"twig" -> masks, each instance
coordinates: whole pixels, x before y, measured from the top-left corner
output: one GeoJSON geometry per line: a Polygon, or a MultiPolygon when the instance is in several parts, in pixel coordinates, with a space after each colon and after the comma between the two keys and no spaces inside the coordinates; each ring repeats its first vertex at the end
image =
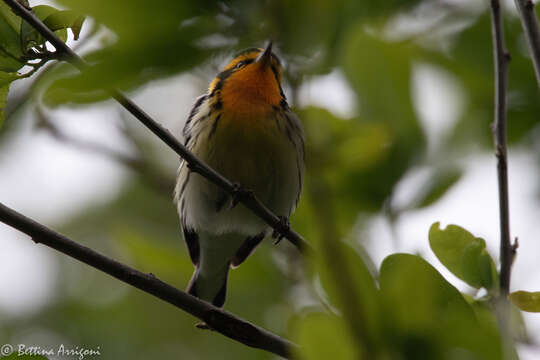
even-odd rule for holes
{"type": "Polygon", "coordinates": [[[175,306],[187,312],[203,321],[212,329],[232,339],[251,347],[262,349],[283,357],[288,357],[296,345],[280,337],[210,304],[188,294],[158,279],[153,274],[145,274],[96,252],[91,249],[79,244],[60,234],[0,203],[0,221],[30,236],[34,242],[43,244],[78,260],[158,298],[175,306]]]}
{"type": "Polygon", "coordinates": [[[536,16],[534,4],[532,0],[515,0],[516,6],[518,10],[523,28],[526,36],[530,54],[535,72],[539,88],[540,86],[540,33],[538,20],[536,16]]]}
{"type": "Polygon", "coordinates": [[[494,69],[494,120],[492,127],[497,165],[499,201],[500,235],[500,291],[499,296],[495,298],[496,314],[501,331],[503,359],[511,359],[514,347],[512,334],[510,326],[510,308],[508,298],[510,283],[511,268],[516,249],[510,244],[509,211],[508,178],[507,159],[506,124],[507,117],[506,104],[507,79],[508,67],[510,56],[506,49],[504,42],[504,29],[501,6],[499,0],[491,0],[491,14],[494,69]]]}
{"type": "Polygon", "coordinates": [[[507,77],[508,67],[510,56],[505,46],[504,41],[503,22],[499,0],[491,0],[492,20],[492,31],[495,81],[495,95],[494,120],[492,127],[494,138],[495,153],[497,158],[498,188],[499,194],[500,220],[500,257],[501,261],[500,282],[501,296],[505,297],[509,294],[511,268],[515,251],[510,239],[509,208],[508,183],[507,154],[506,125],[507,118],[506,103],[507,77]]]}
{"type": "MultiPolygon", "coordinates": [[[[309,249],[310,245],[296,232],[288,226],[284,226],[279,217],[274,214],[250,191],[239,191],[237,186],[200,160],[176,139],[172,134],[153,119],[134,103],[117,90],[113,89],[109,91],[112,97],[116,100],[129,112],[187,162],[191,170],[199,174],[221,188],[240,202],[301,250],[309,249]]],[[[14,12],[20,16],[30,24],[46,39],[54,46],[59,56],[76,67],[82,72],[90,66],[62,41],[31,12],[14,0],[3,0],[6,4],[12,8],[14,12]]]]}

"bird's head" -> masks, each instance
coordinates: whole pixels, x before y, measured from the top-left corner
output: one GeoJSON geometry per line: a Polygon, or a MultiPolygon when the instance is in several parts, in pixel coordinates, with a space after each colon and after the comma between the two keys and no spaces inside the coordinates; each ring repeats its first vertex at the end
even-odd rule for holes
{"type": "Polygon", "coordinates": [[[233,60],[229,62],[211,83],[209,89],[210,94],[217,94],[225,110],[242,113],[271,111],[272,106],[279,106],[284,98],[283,92],[281,88],[281,76],[282,70],[280,62],[276,55],[272,53],[272,42],[265,49],[257,48],[252,48],[244,50],[235,56],[233,60]]]}

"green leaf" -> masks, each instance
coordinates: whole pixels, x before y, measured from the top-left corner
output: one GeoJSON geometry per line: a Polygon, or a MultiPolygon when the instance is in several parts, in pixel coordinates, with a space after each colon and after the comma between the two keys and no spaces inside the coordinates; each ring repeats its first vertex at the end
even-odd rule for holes
{"type": "Polygon", "coordinates": [[[309,313],[301,318],[294,327],[295,336],[299,345],[297,349],[297,355],[298,359],[307,360],[322,360],[333,359],[348,360],[359,359],[358,345],[351,336],[348,327],[344,324],[343,319],[333,315],[322,313],[309,313]]]}
{"type": "Polygon", "coordinates": [[[392,42],[384,40],[367,32],[364,26],[356,26],[351,29],[345,49],[341,60],[344,72],[358,96],[359,110],[365,119],[371,121],[379,121],[392,124],[395,128],[400,141],[409,147],[423,145],[423,135],[415,114],[410,94],[411,80],[411,63],[417,48],[412,44],[404,42],[392,42]],[[391,98],[391,106],[388,105],[391,98]]]}
{"type": "Polygon", "coordinates": [[[85,18],[78,13],[74,11],[70,10],[64,10],[62,11],[58,11],[53,13],[43,20],[44,24],[52,30],[55,31],[63,29],[71,28],[74,35],[74,39],[77,40],[79,36],[85,18]]]}
{"type": "Polygon", "coordinates": [[[456,225],[448,225],[446,229],[440,230],[440,223],[436,222],[431,227],[429,231],[429,237],[430,247],[441,263],[457,277],[473,287],[478,288],[483,287],[489,290],[497,289],[498,283],[498,277],[494,262],[485,248],[486,245],[483,239],[474,237],[470,232],[456,225]]]}
{"type": "MultiPolygon", "coordinates": [[[[26,21],[22,21],[20,35],[20,42],[22,50],[26,53],[30,49],[35,46],[45,43],[45,39],[41,35],[35,28],[26,21]]],[[[33,13],[42,21],[50,15],[59,10],[51,6],[45,5],[39,5],[32,8],[33,13]]]]}
{"type": "Polygon", "coordinates": [[[540,312],[540,292],[517,291],[510,294],[509,297],[513,304],[517,306],[520,309],[527,312],[540,312]]]}
{"type": "Polygon", "coordinates": [[[0,72],[0,129],[3,123],[5,115],[4,116],[4,111],[6,104],[10,83],[18,78],[18,74],[14,73],[10,73],[0,72]]]}
{"type": "MultiPolygon", "coordinates": [[[[66,42],[68,37],[67,32],[67,28],[72,28],[75,40],[77,40],[84,20],[84,17],[74,11],[66,10],[59,10],[51,6],[45,5],[39,5],[32,8],[35,15],[64,42],[66,42]]],[[[46,40],[35,28],[25,21],[23,21],[21,28],[21,32],[20,36],[21,46],[25,52],[34,46],[44,44],[46,40]]]]}
{"type": "Polygon", "coordinates": [[[19,77],[20,76],[16,73],[12,73],[0,72],[0,87],[2,87],[8,85],[13,81],[18,79],[19,77]]]}
{"type": "Polygon", "coordinates": [[[349,233],[351,227],[358,219],[358,213],[368,211],[378,211],[388,193],[383,191],[369,191],[380,182],[372,174],[372,169],[377,168],[388,160],[388,148],[380,145],[388,142],[392,135],[392,127],[379,123],[366,123],[357,119],[345,120],[334,115],[325,109],[311,106],[297,111],[304,124],[306,140],[310,145],[306,149],[306,181],[303,199],[293,219],[300,232],[310,239],[318,235],[318,227],[312,224],[333,221],[339,236],[349,233]],[[333,216],[320,219],[313,219],[314,213],[307,207],[310,202],[322,209],[331,209],[333,216]]]}
{"type": "Polygon", "coordinates": [[[379,281],[382,297],[392,316],[390,318],[394,325],[403,329],[430,329],[436,322],[441,321],[440,317],[451,309],[456,309],[461,312],[472,315],[472,310],[459,291],[444,279],[436,269],[419,256],[407,254],[393,254],[384,259],[381,265],[379,281]]]}
{"type": "MultiPolygon", "coordinates": [[[[22,68],[25,64],[24,62],[19,60],[10,53],[3,50],[3,49],[0,44],[0,71],[5,72],[15,72],[22,68]]],[[[1,28],[1,23],[0,26],[1,28]]]]}
{"type": "Polygon", "coordinates": [[[523,316],[523,312],[516,306],[513,303],[510,307],[510,328],[512,332],[514,339],[519,342],[525,343],[529,343],[531,340],[528,333],[526,324],[523,316]]]}
{"type": "Polygon", "coordinates": [[[2,18],[2,21],[6,23],[14,32],[18,34],[20,27],[21,20],[12,10],[5,2],[0,2],[0,18],[2,18]]]}
{"type": "Polygon", "coordinates": [[[393,191],[395,186],[412,164],[418,160],[418,155],[424,149],[425,139],[415,113],[410,93],[411,85],[411,65],[418,48],[411,43],[386,41],[374,33],[366,31],[366,26],[351,26],[344,41],[343,51],[338,54],[338,60],[350,85],[356,93],[359,114],[357,121],[376,125],[384,129],[385,135],[378,144],[384,151],[385,157],[376,162],[374,166],[357,177],[354,185],[362,197],[363,202],[369,204],[374,211],[379,211],[385,201],[393,191]]]}
{"type": "Polygon", "coordinates": [[[443,196],[445,195],[448,190],[460,180],[463,174],[463,170],[454,168],[441,171],[437,171],[436,173],[429,181],[426,185],[419,203],[418,207],[426,207],[431,205],[437,201],[443,196]]]}
{"type": "Polygon", "coordinates": [[[499,334],[493,316],[479,317],[460,292],[447,281],[443,277],[436,269],[419,256],[407,254],[394,254],[387,257],[381,265],[379,282],[387,332],[386,339],[404,359],[502,359],[499,334]]]}
{"type": "Polygon", "coordinates": [[[10,72],[14,72],[20,69],[24,64],[24,62],[19,60],[23,54],[20,47],[19,37],[19,33],[21,25],[21,19],[14,14],[9,6],[7,6],[4,2],[0,2],[0,71],[10,72]]]}
{"type": "Polygon", "coordinates": [[[115,41],[108,41],[99,49],[84,56],[94,66],[80,74],[76,74],[52,83],[51,90],[52,94],[46,94],[48,105],[70,102],[80,103],[105,100],[109,93],[102,91],[104,86],[108,88],[114,87],[126,90],[160,77],[169,76],[201,64],[211,52],[198,44],[200,40],[214,34],[220,33],[220,23],[215,21],[215,16],[219,10],[215,1],[194,2],[188,1],[170,1],[157,6],[151,2],[142,0],[121,0],[117,1],[99,0],[88,1],[84,0],[71,0],[61,2],[77,13],[92,17],[98,23],[104,25],[114,33],[115,41]]]}
{"type": "Polygon", "coordinates": [[[322,285],[329,297],[331,304],[339,309],[348,325],[355,335],[355,341],[361,345],[371,345],[380,341],[381,337],[381,328],[379,299],[373,278],[368,269],[365,262],[356,250],[330,236],[326,235],[324,239],[317,239],[316,247],[318,253],[315,257],[315,261],[322,285]]]}

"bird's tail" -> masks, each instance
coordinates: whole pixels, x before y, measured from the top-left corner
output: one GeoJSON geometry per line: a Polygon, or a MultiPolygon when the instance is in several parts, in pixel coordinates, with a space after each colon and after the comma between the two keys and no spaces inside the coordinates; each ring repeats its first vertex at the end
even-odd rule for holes
{"type": "Polygon", "coordinates": [[[264,233],[251,237],[234,233],[229,233],[216,235],[203,232],[198,232],[199,256],[194,273],[190,281],[186,291],[190,294],[213,304],[218,307],[222,307],[225,301],[226,296],[227,278],[231,265],[235,267],[241,264],[261,241],[264,237],[264,233]]]}
{"type": "Polygon", "coordinates": [[[219,272],[211,274],[205,273],[200,270],[199,266],[196,267],[191,279],[186,290],[189,294],[209,302],[218,307],[221,307],[225,304],[228,273],[230,265],[228,265],[219,272]]]}

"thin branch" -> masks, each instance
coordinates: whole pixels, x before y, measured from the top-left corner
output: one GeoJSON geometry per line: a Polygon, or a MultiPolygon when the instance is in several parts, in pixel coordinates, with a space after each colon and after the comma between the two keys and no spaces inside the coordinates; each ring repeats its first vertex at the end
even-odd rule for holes
{"type": "Polygon", "coordinates": [[[512,246],[510,236],[509,206],[508,183],[507,152],[506,125],[507,119],[506,98],[508,65],[510,60],[510,56],[504,44],[504,31],[502,15],[502,11],[499,0],[491,0],[493,53],[494,59],[495,93],[494,120],[492,127],[494,138],[495,153],[497,158],[498,188],[499,194],[500,222],[500,257],[501,261],[500,282],[501,296],[505,297],[509,294],[511,268],[516,249],[512,246]]]}
{"type": "MultiPolygon", "coordinates": [[[[301,250],[310,249],[310,245],[298,233],[293,230],[268,209],[252,192],[241,188],[224,177],[199,159],[184,146],[166,129],[154,120],[139,107],[117,90],[113,89],[109,91],[112,97],[174,151],[187,162],[192,172],[198,173],[225,191],[263,220],[276,231],[282,235],[301,250]]],[[[11,7],[16,14],[20,16],[30,24],[46,39],[54,46],[59,57],[75,66],[82,72],[90,66],[62,41],[31,12],[15,0],[3,0],[7,5],[11,7]]]]}
{"type": "Polygon", "coordinates": [[[516,6],[518,10],[523,28],[526,36],[530,54],[535,72],[539,88],[540,86],[540,34],[539,25],[535,10],[535,6],[532,0],[515,0],[516,6]]]}
{"type": "Polygon", "coordinates": [[[95,268],[139,289],[175,306],[187,312],[203,321],[212,329],[232,339],[251,347],[262,349],[283,357],[288,357],[296,345],[280,337],[197,298],[186,293],[158,279],[153,274],[145,274],[96,252],[91,249],[79,244],[60,234],[0,203],[0,221],[30,236],[34,242],[43,244],[95,268]]]}

